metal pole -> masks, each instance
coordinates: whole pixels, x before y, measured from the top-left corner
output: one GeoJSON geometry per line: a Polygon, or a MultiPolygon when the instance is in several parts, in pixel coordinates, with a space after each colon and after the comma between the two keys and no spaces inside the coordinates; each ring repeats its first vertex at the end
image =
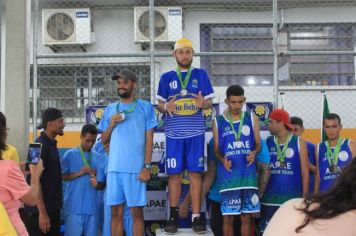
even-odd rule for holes
{"type": "Polygon", "coordinates": [[[154,53],[154,43],[155,27],[154,20],[155,22],[154,15],[154,0],[149,0],[149,22],[150,42],[150,75],[151,95],[151,102],[154,103],[155,101],[155,69],[154,58],[155,60],[154,53]]]}
{"type": "Polygon", "coordinates": [[[273,0],[273,27],[272,31],[273,39],[272,43],[273,49],[273,74],[274,78],[273,91],[273,99],[274,107],[277,108],[278,108],[278,50],[277,46],[278,28],[278,9],[277,0],[273,0]]]}
{"type": "Polygon", "coordinates": [[[37,36],[38,6],[38,0],[34,0],[33,21],[33,84],[32,88],[33,88],[32,92],[33,104],[33,141],[36,140],[37,136],[37,111],[38,107],[37,100],[37,86],[38,82],[37,71],[37,36]]]}
{"type": "Polygon", "coordinates": [[[92,105],[93,104],[92,101],[92,67],[89,67],[88,70],[88,105],[92,105]]]}

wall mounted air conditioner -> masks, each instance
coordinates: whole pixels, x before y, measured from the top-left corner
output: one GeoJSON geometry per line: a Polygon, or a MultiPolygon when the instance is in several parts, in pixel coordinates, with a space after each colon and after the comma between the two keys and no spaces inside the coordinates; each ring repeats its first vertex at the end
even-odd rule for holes
{"type": "MultiPolygon", "coordinates": [[[[155,29],[155,34],[154,38],[155,42],[174,42],[178,39],[182,37],[182,7],[154,7],[155,29]]],[[[141,43],[150,41],[149,20],[149,7],[135,7],[134,12],[135,38],[134,36],[135,42],[141,43]]]]}
{"type": "Polygon", "coordinates": [[[42,9],[42,33],[43,43],[46,45],[59,45],[78,44],[82,45],[89,44],[93,43],[93,37],[91,27],[91,18],[90,9],[42,9]]]}

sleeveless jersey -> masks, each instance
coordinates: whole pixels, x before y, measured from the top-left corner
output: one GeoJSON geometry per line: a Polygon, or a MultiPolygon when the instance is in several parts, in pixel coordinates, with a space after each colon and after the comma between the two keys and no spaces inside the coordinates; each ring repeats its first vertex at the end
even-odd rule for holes
{"type": "MultiPolygon", "coordinates": [[[[319,165],[320,181],[320,192],[323,192],[329,189],[335,181],[335,180],[339,175],[340,172],[336,173],[332,173],[329,168],[329,164],[327,158],[327,150],[326,141],[318,144],[318,161],[319,165]]],[[[338,157],[338,162],[337,164],[339,168],[339,171],[345,166],[352,160],[352,155],[350,150],[349,145],[350,140],[346,139],[344,139],[342,143],[338,157]]],[[[334,147],[332,147],[331,150],[334,151],[334,147]]]]}
{"type": "MultiPolygon", "coordinates": [[[[182,96],[181,93],[182,88],[178,77],[176,71],[170,71],[162,75],[158,87],[157,99],[166,102],[174,98],[176,99],[176,112],[173,116],[167,115],[164,121],[164,125],[165,133],[167,137],[176,139],[193,137],[204,134],[206,126],[205,125],[205,120],[201,109],[197,108],[195,105],[193,94],[197,95],[201,91],[202,96],[206,99],[213,98],[214,94],[212,86],[205,70],[197,68],[193,68],[191,74],[186,90],[188,95],[182,96]]],[[[182,72],[182,77],[185,78],[187,72],[182,72]]]]}
{"type": "MultiPolygon", "coordinates": [[[[277,151],[275,141],[275,136],[269,136],[266,141],[270,153],[271,159],[270,163],[271,171],[271,176],[264,195],[262,200],[262,204],[279,206],[288,200],[293,198],[297,198],[302,197],[303,193],[302,185],[301,166],[299,154],[300,147],[299,146],[299,136],[291,135],[286,153],[285,162],[285,167],[281,167],[279,162],[277,158],[277,151]]],[[[280,145],[281,151],[285,144],[280,145]]]]}
{"type": "MultiPolygon", "coordinates": [[[[239,189],[257,189],[256,168],[255,162],[247,167],[248,163],[246,159],[250,152],[255,149],[255,145],[253,125],[253,121],[251,113],[245,112],[240,140],[241,141],[236,141],[233,131],[227,118],[222,115],[216,116],[216,126],[218,130],[219,140],[219,149],[221,154],[232,161],[232,165],[231,172],[226,170],[220,161],[218,162],[217,177],[218,184],[220,187],[220,192],[239,189]]],[[[234,122],[234,128],[236,132],[238,131],[240,122],[240,120],[234,122]]]]}

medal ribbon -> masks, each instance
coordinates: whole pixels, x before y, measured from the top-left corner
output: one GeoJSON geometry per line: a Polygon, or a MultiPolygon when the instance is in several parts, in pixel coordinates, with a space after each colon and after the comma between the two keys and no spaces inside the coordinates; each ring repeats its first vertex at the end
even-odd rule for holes
{"type": "Polygon", "coordinates": [[[120,108],[120,100],[118,103],[116,107],[117,113],[119,113],[128,114],[133,112],[137,104],[137,100],[135,98],[135,101],[133,105],[127,110],[120,111],[119,106],[120,108]]]}
{"type": "Polygon", "coordinates": [[[282,162],[282,164],[285,160],[287,150],[291,135],[289,132],[288,134],[285,145],[284,146],[282,150],[281,150],[279,142],[278,137],[276,137],[276,141],[275,141],[277,152],[277,157],[278,161],[282,162]]]}
{"type": "Polygon", "coordinates": [[[83,161],[84,165],[91,167],[90,166],[92,156],[90,151],[89,153],[89,159],[86,159],[85,155],[80,145],[79,147],[80,151],[80,155],[83,161]]]}
{"type": "Polygon", "coordinates": [[[182,89],[186,89],[191,75],[192,69],[192,67],[189,67],[188,70],[187,74],[183,80],[181,72],[178,66],[176,69],[176,72],[179,79],[182,89]]]}
{"type": "Polygon", "coordinates": [[[326,141],[327,151],[327,159],[330,167],[334,165],[336,166],[338,162],[338,157],[342,143],[343,143],[344,139],[339,138],[337,143],[334,149],[334,151],[332,151],[329,141],[326,141]]]}
{"type": "Polygon", "coordinates": [[[236,141],[239,141],[241,136],[243,124],[244,117],[244,113],[242,110],[240,116],[240,121],[239,125],[238,132],[236,132],[232,118],[232,116],[230,112],[228,113],[228,117],[227,117],[231,128],[234,134],[236,141]]]}

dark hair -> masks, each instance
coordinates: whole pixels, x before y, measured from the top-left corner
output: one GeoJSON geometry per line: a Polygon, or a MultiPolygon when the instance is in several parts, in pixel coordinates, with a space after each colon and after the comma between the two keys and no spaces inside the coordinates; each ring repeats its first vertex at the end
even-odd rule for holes
{"type": "Polygon", "coordinates": [[[226,98],[229,98],[231,96],[243,96],[244,94],[244,90],[241,86],[237,85],[231,85],[231,87],[230,85],[226,91],[226,98]]]}
{"type": "Polygon", "coordinates": [[[345,167],[340,175],[332,187],[326,192],[321,194],[317,194],[307,198],[304,201],[305,206],[297,210],[301,211],[306,215],[304,220],[302,224],[296,228],[297,234],[303,228],[310,222],[317,219],[329,219],[339,215],[350,210],[356,209],[356,158],[353,158],[350,164],[345,167]]]}
{"type": "Polygon", "coordinates": [[[84,136],[88,133],[93,135],[97,135],[98,133],[98,131],[95,125],[93,124],[86,124],[82,127],[81,134],[83,136],[84,136]]]}
{"type": "MultiPolygon", "coordinates": [[[[5,115],[1,112],[0,113],[0,153],[2,153],[6,148],[5,139],[4,141],[6,134],[6,128],[7,124],[6,123],[6,119],[5,115]]],[[[2,160],[1,154],[0,156],[0,160],[2,160]]]]}
{"type": "Polygon", "coordinates": [[[298,125],[302,127],[303,127],[303,120],[299,117],[295,116],[291,116],[293,117],[290,117],[290,123],[294,125],[298,125]]]}
{"type": "Polygon", "coordinates": [[[323,120],[323,125],[326,119],[327,120],[337,120],[340,125],[341,123],[341,119],[339,115],[335,113],[329,113],[323,120]]]}

